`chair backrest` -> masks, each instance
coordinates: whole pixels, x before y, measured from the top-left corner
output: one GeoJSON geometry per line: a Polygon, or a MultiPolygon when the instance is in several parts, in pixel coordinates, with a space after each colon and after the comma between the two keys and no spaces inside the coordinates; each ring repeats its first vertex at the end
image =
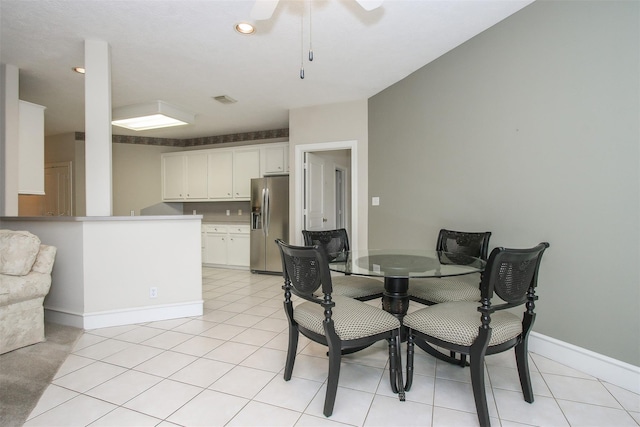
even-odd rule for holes
{"type": "Polygon", "coordinates": [[[302,230],[305,246],[312,246],[316,245],[324,248],[326,252],[329,262],[333,261],[345,252],[349,251],[349,242],[346,229],[342,228],[340,229],[316,231],[302,230]]]}
{"type": "Polygon", "coordinates": [[[331,278],[326,255],[323,248],[316,246],[295,246],[284,243],[281,239],[277,239],[276,242],[279,248],[281,254],[283,271],[283,276],[286,284],[290,284],[293,293],[303,298],[315,301],[318,300],[312,295],[321,287],[324,294],[331,294],[332,290],[331,278]]]}
{"type": "Polygon", "coordinates": [[[492,232],[464,232],[441,229],[439,233],[436,246],[436,250],[462,254],[487,260],[489,241],[492,232]]]}
{"type": "Polygon", "coordinates": [[[492,298],[494,291],[506,304],[500,307],[493,308],[507,308],[526,303],[529,299],[534,298],[534,290],[537,285],[538,272],[543,253],[549,247],[549,243],[543,242],[532,248],[528,249],[509,249],[501,247],[496,248],[492,251],[483,274],[481,284],[481,297],[482,301],[492,298]]]}

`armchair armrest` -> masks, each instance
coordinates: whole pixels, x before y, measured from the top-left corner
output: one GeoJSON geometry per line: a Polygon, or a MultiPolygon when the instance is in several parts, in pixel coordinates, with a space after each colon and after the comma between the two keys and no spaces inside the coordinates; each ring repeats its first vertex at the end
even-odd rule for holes
{"type": "Polygon", "coordinates": [[[39,252],[37,256],[34,264],[32,270],[36,272],[46,274],[50,274],[53,268],[57,248],[53,246],[41,244],[39,252]]]}

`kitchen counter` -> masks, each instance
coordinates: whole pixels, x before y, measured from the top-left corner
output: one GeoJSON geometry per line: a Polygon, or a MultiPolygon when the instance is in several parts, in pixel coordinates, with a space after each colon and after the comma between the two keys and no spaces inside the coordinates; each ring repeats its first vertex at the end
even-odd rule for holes
{"type": "Polygon", "coordinates": [[[0,222],[5,221],[23,221],[46,222],[82,222],[105,221],[151,221],[180,220],[189,220],[198,219],[202,220],[203,216],[199,215],[151,215],[147,216],[40,216],[26,217],[22,216],[0,217],[0,222]]]}
{"type": "Polygon", "coordinates": [[[170,215],[164,216],[56,217],[0,217],[0,228],[29,231],[38,236],[43,243],[56,246],[58,250],[52,274],[52,287],[44,303],[46,320],[79,328],[90,329],[203,315],[201,260],[201,215],[170,215]]]}

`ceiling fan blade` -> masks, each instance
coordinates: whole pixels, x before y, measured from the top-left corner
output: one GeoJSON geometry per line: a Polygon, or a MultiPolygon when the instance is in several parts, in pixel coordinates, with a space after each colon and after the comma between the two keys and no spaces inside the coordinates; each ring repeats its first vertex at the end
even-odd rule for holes
{"type": "Polygon", "coordinates": [[[381,6],[384,0],[356,0],[359,5],[363,8],[368,11],[370,11],[377,8],[381,6]]]}
{"type": "Polygon", "coordinates": [[[255,0],[255,3],[252,9],[251,14],[251,18],[257,20],[266,20],[270,18],[273,14],[278,4],[278,0],[255,0]]]}

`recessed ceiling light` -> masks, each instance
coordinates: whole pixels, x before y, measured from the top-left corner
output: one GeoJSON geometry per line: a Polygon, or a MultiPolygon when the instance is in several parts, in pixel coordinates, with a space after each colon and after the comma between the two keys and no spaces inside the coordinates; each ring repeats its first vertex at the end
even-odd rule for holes
{"type": "Polygon", "coordinates": [[[235,25],[235,30],[240,33],[245,35],[252,34],[255,32],[255,28],[252,24],[244,22],[242,22],[235,25]]]}
{"type": "Polygon", "coordinates": [[[85,74],[86,71],[85,68],[81,67],[73,67],[72,70],[77,73],[84,74],[85,74]]]}

